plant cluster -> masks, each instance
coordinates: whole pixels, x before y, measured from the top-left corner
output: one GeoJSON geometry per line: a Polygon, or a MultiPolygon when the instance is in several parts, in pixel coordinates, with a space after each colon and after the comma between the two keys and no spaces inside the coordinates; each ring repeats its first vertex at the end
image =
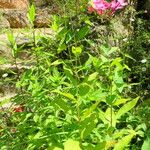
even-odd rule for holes
{"type": "MultiPolygon", "coordinates": [[[[136,114],[133,108],[136,106],[140,98],[139,95],[133,98],[126,94],[126,90],[130,90],[131,84],[126,82],[126,71],[130,69],[125,62],[123,54],[120,47],[112,46],[106,40],[102,43],[98,33],[93,33],[95,25],[92,21],[94,16],[85,14],[77,9],[75,11],[75,15],[71,16],[66,16],[60,17],[55,14],[51,27],[54,33],[53,37],[36,37],[34,27],[35,9],[32,5],[29,10],[28,17],[31,24],[31,29],[33,32],[33,46],[31,50],[33,57],[33,66],[25,71],[22,75],[18,74],[16,86],[18,89],[18,93],[13,99],[15,106],[8,110],[3,111],[1,122],[0,131],[1,141],[0,146],[2,150],[9,149],[20,150],[18,149],[35,150],[91,150],[120,150],[129,149],[136,150],[140,149],[145,150],[149,141],[148,137],[143,144],[144,133],[147,131],[147,126],[142,122],[140,117],[136,117],[136,114]]],[[[14,60],[17,68],[17,61],[19,50],[12,33],[8,35],[14,60]]]]}

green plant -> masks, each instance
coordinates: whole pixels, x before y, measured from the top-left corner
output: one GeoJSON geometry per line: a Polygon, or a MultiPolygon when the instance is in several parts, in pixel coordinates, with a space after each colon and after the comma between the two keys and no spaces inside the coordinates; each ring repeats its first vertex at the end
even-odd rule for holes
{"type": "MultiPolygon", "coordinates": [[[[17,106],[17,107],[11,109],[10,112],[9,120],[2,120],[3,124],[1,131],[2,138],[1,149],[25,149],[30,150],[38,149],[59,150],[63,149],[68,150],[71,148],[75,150],[85,149],[86,150],[108,150],[106,149],[122,150],[130,147],[133,138],[137,141],[137,137],[143,137],[143,133],[141,129],[138,125],[126,124],[125,122],[133,113],[130,111],[135,107],[140,97],[132,98],[127,96],[125,91],[129,85],[125,81],[125,70],[130,70],[128,66],[124,63],[124,59],[120,53],[120,48],[110,46],[109,43],[103,43],[98,41],[98,36],[92,33],[93,24],[90,17],[77,11],[76,12],[75,16],[63,17],[54,16],[52,26],[54,33],[54,37],[43,37],[38,40],[35,36],[35,31],[33,26],[35,10],[33,6],[31,6],[28,16],[32,26],[34,43],[32,51],[35,59],[34,64],[31,69],[26,70],[17,83],[16,87],[21,90],[21,94],[19,93],[13,100],[17,106]]],[[[9,38],[12,44],[13,53],[16,59],[18,49],[11,35],[9,38]]]]}

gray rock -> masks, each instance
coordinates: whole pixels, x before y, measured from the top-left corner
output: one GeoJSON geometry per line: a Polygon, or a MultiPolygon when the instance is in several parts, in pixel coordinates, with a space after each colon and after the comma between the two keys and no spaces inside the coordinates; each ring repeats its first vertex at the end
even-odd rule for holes
{"type": "Polygon", "coordinates": [[[0,29],[6,28],[10,28],[10,26],[9,22],[5,17],[1,16],[0,17],[0,29]]]}
{"type": "Polygon", "coordinates": [[[27,11],[23,10],[19,10],[9,9],[7,10],[5,10],[4,13],[4,18],[5,18],[7,19],[9,23],[11,28],[23,28],[29,26],[29,22],[27,16],[27,11]]]}

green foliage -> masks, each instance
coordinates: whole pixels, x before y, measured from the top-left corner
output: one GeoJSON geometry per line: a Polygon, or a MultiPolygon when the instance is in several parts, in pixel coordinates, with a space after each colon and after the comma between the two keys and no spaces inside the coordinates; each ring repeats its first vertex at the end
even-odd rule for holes
{"type": "MultiPolygon", "coordinates": [[[[138,139],[142,139],[144,132],[139,120],[133,123],[134,119],[130,119],[130,117],[135,114],[131,111],[138,103],[139,97],[134,98],[127,95],[126,91],[131,86],[126,83],[126,76],[125,72],[131,69],[125,64],[124,57],[120,51],[120,47],[112,46],[108,43],[99,41],[99,37],[93,33],[93,29],[95,26],[92,22],[93,18],[89,15],[80,13],[77,8],[73,16],[63,16],[65,17],[54,16],[51,28],[54,32],[53,37],[47,37],[45,36],[38,39],[36,38],[33,30],[33,34],[34,44],[32,48],[33,58],[33,66],[25,71],[22,75],[19,74],[18,82],[16,84],[19,93],[14,97],[13,101],[18,107],[9,110],[9,117],[3,117],[2,121],[2,126],[0,126],[2,143],[0,143],[1,149],[23,149],[32,150],[36,149],[59,150],[107,150],[112,149],[117,150],[130,149],[132,145],[137,146],[139,143],[138,139]]],[[[16,60],[18,56],[18,48],[12,33],[8,37],[11,44],[13,56],[16,60]]],[[[35,18],[35,9],[32,5],[29,10],[28,17],[33,29],[33,23],[35,18]]]]}
{"type": "Polygon", "coordinates": [[[150,77],[149,79],[150,73],[150,53],[149,49],[150,45],[150,41],[149,39],[150,35],[149,24],[150,26],[149,20],[145,20],[141,18],[137,17],[136,16],[135,21],[134,34],[131,35],[127,41],[124,46],[124,50],[127,54],[131,56],[131,58],[126,58],[125,60],[128,65],[131,69],[131,72],[129,72],[129,79],[128,79],[130,83],[141,83],[136,86],[133,86],[133,87],[130,92],[132,95],[136,94],[140,95],[143,100],[144,100],[150,97],[149,92],[148,92],[150,88],[150,77]]]}

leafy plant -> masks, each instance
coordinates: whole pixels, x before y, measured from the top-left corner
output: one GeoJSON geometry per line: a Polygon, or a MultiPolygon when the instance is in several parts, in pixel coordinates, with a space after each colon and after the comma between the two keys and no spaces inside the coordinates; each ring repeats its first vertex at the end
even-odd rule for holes
{"type": "MultiPolygon", "coordinates": [[[[95,25],[90,21],[94,18],[81,13],[77,9],[74,16],[66,16],[62,17],[54,16],[51,28],[54,33],[54,37],[46,37],[46,36],[39,38],[35,37],[35,31],[33,27],[33,23],[35,18],[35,10],[34,5],[30,7],[28,15],[33,33],[34,44],[32,50],[35,60],[33,66],[24,72],[18,80],[16,86],[20,92],[13,100],[17,107],[11,109],[10,112],[9,120],[2,120],[4,126],[1,131],[2,138],[1,149],[25,149],[30,150],[34,149],[67,150],[71,149],[78,150],[84,149],[87,150],[108,150],[106,149],[122,150],[130,147],[133,139],[137,141],[137,137],[143,138],[143,133],[141,129],[138,125],[133,126],[124,122],[133,114],[131,111],[136,105],[140,97],[133,98],[126,95],[126,90],[132,85],[128,85],[125,81],[126,77],[125,71],[130,69],[124,62],[124,58],[119,47],[112,46],[108,43],[99,41],[99,37],[92,33],[95,25]]],[[[17,57],[18,48],[12,35],[10,35],[9,40],[12,45],[13,54],[16,59],[17,57]]]]}

